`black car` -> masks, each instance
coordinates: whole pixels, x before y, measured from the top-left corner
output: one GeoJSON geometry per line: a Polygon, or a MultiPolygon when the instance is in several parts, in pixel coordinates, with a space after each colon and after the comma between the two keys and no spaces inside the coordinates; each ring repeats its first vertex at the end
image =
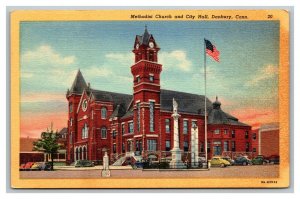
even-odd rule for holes
{"type": "Polygon", "coordinates": [[[89,160],[77,160],[74,165],[76,167],[94,167],[95,166],[93,162],[89,160]]]}
{"type": "Polygon", "coordinates": [[[279,164],[280,160],[280,157],[277,155],[273,155],[269,157],[268,156],[268,160],[270,164],[279,164]]]}
{"type": "Polygon", "coordinates": [[[237,157],[234,161],[234,165],[243,165],[244,166],[253,164],[250,162],[252,161],[247,158],[243,156],[241,157],[237,157]]]}

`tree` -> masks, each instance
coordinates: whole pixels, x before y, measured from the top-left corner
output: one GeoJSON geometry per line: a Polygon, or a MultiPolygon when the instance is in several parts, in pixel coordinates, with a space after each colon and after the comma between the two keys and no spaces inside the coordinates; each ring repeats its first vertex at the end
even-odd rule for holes
{"type": "MultiPolygon", "coordinates": [[[[43,152],[47,154],[51,154],[51,168],[53,171],[53,160],[54,154],[58,153],[58,148],[59,150],[61,146],[60,145],[58,142],[59,136],[58,131],[54,132],[52,128],[52,124],[51,123],[51,127],[50,132],[48,128],[47,127],[47,131],[41,133],[41,138],[37,140],[37,141],[33,143],[34,147],[33,148],[34,151],[39,151],[43,152]]],[[[45,160],[48,161],[48,158],[45,160]]]]}

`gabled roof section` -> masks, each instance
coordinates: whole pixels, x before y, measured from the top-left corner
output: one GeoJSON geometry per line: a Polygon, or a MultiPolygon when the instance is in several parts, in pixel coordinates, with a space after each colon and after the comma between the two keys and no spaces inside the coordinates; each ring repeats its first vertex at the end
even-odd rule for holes
{"type": "Polygon", "coordinates": [[[91,89],[91,93],[93,96],[95,101],[113,102],[114,106],[115,109],[117,106],[122,104],[127,108],[131,101],[133,97],[132,95],[118,93],[106,91],[97,90],[93,89],[91,89]]]}
{"type": "Polygon", "coordinates": [[[77,74],[73,83],[70,90],[68,91],[70,95],[71,94],[79,94],[81,95],[84,89],[87,88],[87,85],[85,80],[80,70],[78,70],[77,74]]]}
{"type": "MultiPolygon", "coordinates": [[[[178,111],[187,113],[204,115],[205,109],[205,97],[204,95],[200,95],[182,92],[161,89],[160,97],[161,101],[161,110],[169,111],[173,111],[173,97],[178,103],[178,111]]],[[[208,111],[212,109],[212,105],[211,101],[207,98],[207,109],[208,111]]]]}

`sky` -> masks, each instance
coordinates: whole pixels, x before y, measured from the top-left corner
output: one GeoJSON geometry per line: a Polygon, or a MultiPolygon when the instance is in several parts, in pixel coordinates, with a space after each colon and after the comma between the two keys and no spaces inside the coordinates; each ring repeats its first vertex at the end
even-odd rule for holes
{"type": "Polygon", "coordinates": [[[251,125],[254,129],[259,127],[262,123],[278,122],[278,76],[279,54],[279,22],[273,21],[230,22],[196,21],[99,21],[91,22],[83,21],[81,22],[22,22],[20,35],[21,59],[21,136],[37,137],[53,122],[54,128],[59,130],[67,125],[67,107],[66,92],[71,85],[79,68],[87,82],[90,82],[92,88],[102,90],[132,94],[132,76],[129,69],[134,62],[134,57],[132,51],[136,35],[142,35],[146,25],[161,49],[158,55],[158,62],[164,66],[161,75],[161,88],[204,95],[204,38],[210,40],[220,52],[220,63],[216,62],[207,56],[207,97],[213,102],[217,95],[224,111],[238,117],[240,121],[251,125]]]}

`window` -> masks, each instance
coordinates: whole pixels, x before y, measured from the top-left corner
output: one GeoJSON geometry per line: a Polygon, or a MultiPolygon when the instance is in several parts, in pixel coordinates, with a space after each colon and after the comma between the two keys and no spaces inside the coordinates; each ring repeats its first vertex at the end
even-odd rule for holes
{"type": "Polygon", "coordinates": [[[197,125],[197,121],[193,120],[195,121],[192,121],[192,127],[198,126],[197,125]]]}
{"type": "Polygon", "coordinates": [[[253,148],[253,152],[256,152],[256,148],[253,148]]]}
{"type": "Polygon", "coordinates": [[[116,144],[113,144],[113,153],[116,153],[116,144]]]}
{"type": "Polygon", "coordinates": [[[107,137],[107,129],[104,127],[102,127],[101,130],[101,137],[102,139],[106,139],[107,137]]]}
{"type": "Polygon", "coordinates": [[[150,102],[150,132],[154,132],[154,110],[155,102],[151,101],[150,102]]]}
{"type": "Polygon", "coordinates": [[[86,123],[85,123],[84,127],[82,129],[82,139],[88,138],[88,127],[86,123]]]}
{"type": "Polygon", "coordinates": [[[207,153],[210,153],[210,142],[207,142],[207,153]]]}
{"type": "Polygon", "coordinates": [[[166,140],[166,151],[170,151],[170,146],[171,148],[170,144],[170,140],[166,140]]]}
{"type": "Polygon", "coordinates": [[[122,143],[122,153],[125,153],[125,143],[122,143]]]}
{"type": "Polygon", "coordinates": [[[183,120],[183,134],[187,134],[188,132],[188,120],[183,120]]]}
{"type": "Polygon", "coordinates": [[[131,150],[131,141],[127,141],[127,151],[130,152],[131,150]]]}
{"type": "Polygon", "coordinates": [[[249,148],[250,146],[249,142],[246,142],[246,152],[249,152],[249,148]]]}
{"type": "Polygon", "coordinates": [[[72,133],[71,131],[69,138],[69,143],[72,144],[73,139],[72,136],[73,138],[72,133]]]}
{"type": "Polygon", "coordinates": [[[201,141],[200,146],[200,152],[204,152],[204,145],[201,141]]]}
{"type": "Polygon", "coordinates": [[[228,142],[229,141],[224,141],[224,151],[229,151],[228,142]]]}
{"type": "Polygon", "coordinates": [[[141,82],[140,81],[140,79],[139,75],[136,79],[137,83],[141,82]]]}
{"type": "Polygon", "coordinates": [[[232,141],[231,145],[232,151],[235,151],[235,141],[232,141]]]}
{"type": "Polygon", "coordinates": [[[116,134],[117,134],[115,129],[114,131],[113,129],[112,135],[113,139],[116,139],[116,134]]]}
{"type": "Polygon", "coordinates": [[[170,133],[170,119],[165,119],[165,129],[166,133],[170,133]]]}
{"type": "Polygon", "coordinates": [[[70,118],[70,126],[74,125],[73,124],[73,118],[70,118]]]}
{"type": "Polygon", "coordinates": [[[253,133],[252,138],[254,140],[256,140],[256,133],[253,133]]]}
{"type": "Polygon", "coordinates": [[[140,132],[140,103],[138,103],[136,104],[137,108],[137,131],[140,132]]]}
{"type": "Polygon", "coordinates": [[[224,134],[227,135],[228,131],[227,129],[224,129],[224,134]]]}
{"type": "Polygon", "coordinates": [[[235,130],[232,130],[231,136],[233,137],[231,138],[235,138],[235,130]]]}
{"type": "Polygon", "coordinates": [[[73,111],[73,104],[71,102],[69,105],[69,112],[72,113],[73,111]]]}
{"type": "Polygon", "coordinates": [[[101,119],[106,119],[107,115],[107,109],[104,107],[102,107],[101,110],[101,119]]]}
{"type": "Polygon", "coordinates": [[[122,131],[122,135],[124,135],[125,131],[125,124],[123,124],[121,125],[122,131]]]}
{"type": "Polygon", "coordinates": [[[87,100],[85,99],[82,104],[82,110],[85,112],[87,109],[87,100]]]}
{"type": "Polygon", "coordinates": [[[154,76],[152,75],[149,76],[149,81],[152,82],[154,82],[154,76]]]}
{"type": "Polygon", "coordinates": [[[249,138],[249,134],[248,131],[245,131],[245,139],[248,139],[249,138]]]}
{"type": "Polygon", "coordinates": [[[184,141],[184,150],[185,152],[188,151],[189,148],[188,143],[187,141],[184,141]]]}
{"type": "Polygon", "coordinates": [[[133,133],[133,122],[129,122],[128,125],[128,131],[129,133],[133,133]]]}
{"type": "Polygon", "coordinates": [[[215,129],[214,132],[214,134],[220,134],[220,130],[219,129],[215,129]]]}
{"type": "Polygon", "coordinates": [[[156,148],[157,144],[156,140],[147,140],[147,150],[150,151],[156,151],[156,148]]]}

